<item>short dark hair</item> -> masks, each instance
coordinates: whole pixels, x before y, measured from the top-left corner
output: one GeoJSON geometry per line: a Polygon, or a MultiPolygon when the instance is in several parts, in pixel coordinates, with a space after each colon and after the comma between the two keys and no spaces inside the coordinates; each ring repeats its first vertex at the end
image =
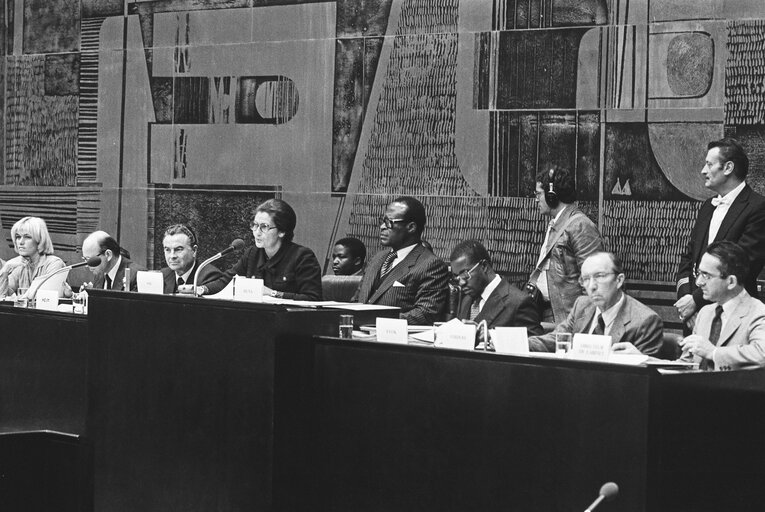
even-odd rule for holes
{"type": "Polygon", "coordinates": [[[111,250],[112,254],[116,256],[120,255],[126,258],[130,259],[130,254],[127,250],[122,248],[113,236],[107,234],[107,235],[103,237],[98,240],[99,247],[101,252],[105,252],[107,250],[111,250]]]}
{"type": "Polygon", "coordinates": [[[482,260],[486,261],[491,266],[491,259],[489,253],[480,241],[473,239],[471,240],[466,240],[459,243],[454,247],[450,256],[450,261],[453,261],[462,256],[466,256],[469,262],[474,264],[482,260]]]}
{"type": "Polygon", "coordinates": [[[294,230],[296,226],[297,220],[296,214],[294,210],[286,201],[279,199],[270,199],[257,206],[253,213],[253,216],[260,212],[268,213],[271,217],[277,229],[285,234],[284,240],[290,242],[294,237],[294,230]]]}
{"type": "Polygon", "coordinates": [[[542,185],[543,190],[549,190],[550,178],[551,170],[553,175],[552,181],[554,190],[560,202],[565,203],[573,203],[577,198],[575,181],[573,174],[569,169],[555,165],[545,167],[545,169],[537,174],[536,181],[542,185]]]}
{"type": "Polygon", "coordinates": [[[340,239],[336,241],[334,245],[340,245],[346,247],[350,253],[353,258],[360,257],[363,263],[366,258],[366,248],[362,241],[354,237],[346,237],[340,239]]]}
{"type": "Polygon", "coordinates": [[[736,177],[743,181],[746,177],[748,173],[749,161],[747,154],[742,145],[735,138],[724,138],[719,140],[713,141],[707,145],[707,149],[710,150],[718,147],[720,156],[723,162],[731,161],[734,165],[733,171],[736,177]]]}
{"type": "Polygon", "coordinates": [[[705,252],[719,260],[719,270],[723,278],[733,275],[737,277],[738,283],[744,287],[749,274],[749,259],[745,250],[740,246],[734,242],[722,240],[714,242],[708,246],[705,252]]]}
{"type": "Polygon", "coordinates": [[[170,226],[165,230],[164,237],[171,236],[179,234],[185,234],[189,239],[191,247],[198,245],[197,238],[193,230],[189,226],[182,224],[175,224],[170,226]]]}
{"type": "Polygon", "coordinates": [[[405,205],[407,210],[406,209],[405,220],[408,222],[414,222],[418,228],[417,233],[422,235],[426,222],[426,213],[423,204],[415,198],[410,196],[400,196],[392,201],[392,203],[400,203],[405,205]]]}

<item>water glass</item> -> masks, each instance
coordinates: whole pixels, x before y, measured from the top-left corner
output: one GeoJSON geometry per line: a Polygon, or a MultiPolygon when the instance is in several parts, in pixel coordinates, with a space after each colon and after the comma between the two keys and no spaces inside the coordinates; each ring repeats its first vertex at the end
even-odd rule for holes
{"type": "Polygon", "coordinates": [[[353,331],[354,316],[349,314],[340,315],[339,328],[339,337],[346,339],[351,339],[353,331]]]}

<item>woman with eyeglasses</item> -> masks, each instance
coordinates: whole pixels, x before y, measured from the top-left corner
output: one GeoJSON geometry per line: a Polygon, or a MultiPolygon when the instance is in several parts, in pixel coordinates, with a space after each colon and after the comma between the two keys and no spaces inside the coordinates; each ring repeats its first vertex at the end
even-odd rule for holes
{"type": "Polygon", "coordinates": [[[60,258],[54,255],[54,248],[44,220],[37,217],[24,217],[15,223],[11,229],[11,236],[17,256],[5,262],[0,270],[0,296],[5,296],[17,293],[19,289],[25,289],[29,288],[34,278],[44,275],[67,266],[60,258]]]}
{"type": "Polygon", "coordinates": [[[235,275],[263,279],[264,283],[263,295],[270,297],[313,301],[322,299],[321,278],[321,268],[315,255],[310,249],[297,244],[292,241],[297,220],[295,212],[287,202],[279,199],[270,199],[261,204],[255,209],[253,219],[250,224],[255,244],[247,248],[239,261],[218,280],[206,285],[209,290],[222,289],[235,275]]]}

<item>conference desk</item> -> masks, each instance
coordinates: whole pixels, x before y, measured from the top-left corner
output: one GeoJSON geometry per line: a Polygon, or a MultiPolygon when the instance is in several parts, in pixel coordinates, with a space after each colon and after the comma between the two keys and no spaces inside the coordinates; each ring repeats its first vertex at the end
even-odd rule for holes
{"type": "MultiPolygon", "coordinates": [[[[300,509],[296,502],[304,495],[301,483],[311,476],[305,462],[310,448],[306,431],[311,411],[312,335],[336,335],[340,314],[348,311],[335,309],[312,309],[180,296],[163,296],[93,290],[89,300],[89,404],[87,433],[94,446],[94,507],[97,512],[136,511],[146,512],[231,510],[236,511],[300,509]]],[[[366,315],[398,315],[397,308],[356,314],[360,320],[366,315]]]]}
{"type": "Polygon", "coordinates": [[[662,374],[651,368],[451,350],[420,346],[315,338],[314,427],[315,440],[313,490],[315,497],[313,510],[336,511],[561,511],[584,510],[595,498],[603,482],[615,481],[621,489],[616,502],[602,505],[602,510],[643,511],[759,510],[763,508],[765,464],[765,370],[709,373],[662,374]]]}

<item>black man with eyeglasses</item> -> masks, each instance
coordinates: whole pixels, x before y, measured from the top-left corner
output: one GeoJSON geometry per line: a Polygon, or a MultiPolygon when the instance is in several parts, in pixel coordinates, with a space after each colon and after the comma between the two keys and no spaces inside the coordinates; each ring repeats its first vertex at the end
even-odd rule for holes
{"type": "Polygon", "coordinates": [[[400,317],[407,320],[409,325],[428,325],[445,318],[448,306],[448,289],[449,273],[445,263],[422,245],[422,235],[426,220],[426,213],[423,204],[413,197],[401,196],[388,204],[385,214],[380,220],[380,240],[385,249],[374,255],[369,262],[354,299],[359,302],[401,307],[400,317]]]}
{"type": "Polygon", "coordinates": [[[450,256],[452,285],[460,289],[460,298],[456,317],[462,320],[472,320],[478,323],[485,320],[489,328],[499,327],[526,327],[529,336],[541,335],[543,330],[540,324],[538,311],[530,296],[500,277],[493,268],[489,253],[479,240],[466,240],[456,245],[450,256]]]}

